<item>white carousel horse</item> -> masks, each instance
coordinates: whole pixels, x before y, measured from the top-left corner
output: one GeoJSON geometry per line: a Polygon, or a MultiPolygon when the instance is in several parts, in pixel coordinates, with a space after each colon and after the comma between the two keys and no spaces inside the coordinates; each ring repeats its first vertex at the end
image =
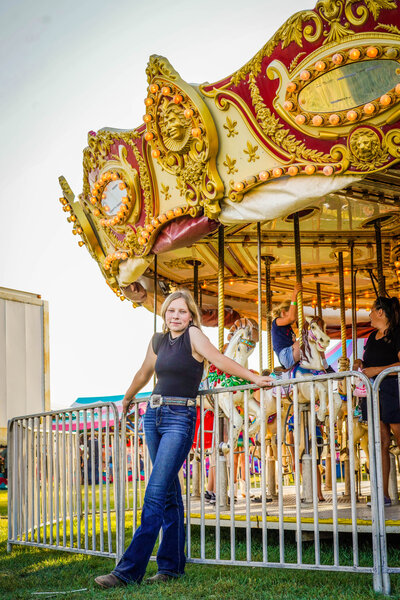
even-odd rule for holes
{"type": "MultiPolygon", "coordinates": [[[[288,379],[292,377],[299,378],[326,373],[322,361],[322,355],[328,347],[330,339],[326,332],[325,322],[319,317],[306,318],[303,326],[300,350],[300,362],[287,375],[288,379]]],[[[314,385],[314,395],[318,421],[324,422],[328,412],[328,381],[316,381],[312,383],[305,382],[298,384],[298,404],[309,404],[311,396],[311,386],[314,385]]],[[[266,440],[270,439],[271,448],[273,457],[277,460],[276,434],[277,424],[273,417],[276,413],[276,388],[264,390],[266,423],[266,440]]],[[[281,386],[282,418],[281,426],[283,430],[286,425],[285,419],[288,407],[292,400],[292,389],[281,386]]],[[[339,393],[333,392],[335,420],[342,403],[339,393]]],[[[301,430],[300,439],[300,454],[304,448],[303,430],[301,430]]]]}
{"type": "MultiPolygon", "coordinates": [[[[326,350],[330,342],[330,338],[326,333],[326,325],[322,318],[316,316],[305,320],[302,331],[302,338],[300,348],[300,362],[298,367],[293,369],[291,375],[296,378],[306,377],[312,375],[318,375],[326,373],[322,360],[322,355],[326,350]]],[[[319,405],[317,412],[317,419],[323,423],[328,412],[328,381],[317,381],[310,383],[300,383],[298,386],[298,399],[299,403],[309,403],[311,395],[311,388],[314,384],[316,405],[319,405]]],[[[338,392],[333,392],[334,412],[335,421],[341,407],[342,401],[338,392]]]]}
{"type": "MultiPolygon", "coordinates": [[[[360,412],[353,411],[352,420],[353,418],[353,438],[355,462],[355,471],[360,471],[360,462],[356,450],[357,444],[359,444],[365,455],[366,459],[366,466],[369,471],[369,453],[368,430],[368,426],[366,422],[360,421],[360,412]]],[[[343,425],[345,425],[345,432],[342,436],[341,444],[342,448],[340,452],[341,456],[345,455],[349,455],[348,441],[348,429],[347,425],[348,411],[347,402],[344,400],[338,417],[337,426],[338,432],[343,434],[343,425]]],[[[362,380],[358,380],[358,384],[353,391],[353,395],[357,398],[364,398],[366,394],[365,387],[362,380]]]]}
{"type": "MultiPolygon", "coordinates": [[[[226,348],[224,354],[241,365],[247,368],[248,358],[252,353],[259,338],[258,326],[254,319],[242,318],[235,321],[230,330],[228,336],[228,343],[226,348]]],[[[211,365],[209,371],[209,383],[210,389],[221,387],[227,387],[243,385],[250,383],[237,377],[231,376],[218,370],[214,365],[211,365]]],[[[233,391],[234,408],[233,413],[233,447],[236,446],[240,433],[243,428],[243,418],[238,411],[236,407],[240,406],[244,408],[244,400],[246,394],[242,391],[233,391]]],[[[260,407],[257,401],[253,397],[253,390],[248,391],[248,409],[249,417],[254,419],[250,425],[248,430],[249,436],[255,435],[260,427],[260,407]]],[[[230,418],[230,392],[218,394],[219,406],[228,419],[230,418]]],[[[224,447],[227,451],[230,446],[225,444],[224,447]]]]}

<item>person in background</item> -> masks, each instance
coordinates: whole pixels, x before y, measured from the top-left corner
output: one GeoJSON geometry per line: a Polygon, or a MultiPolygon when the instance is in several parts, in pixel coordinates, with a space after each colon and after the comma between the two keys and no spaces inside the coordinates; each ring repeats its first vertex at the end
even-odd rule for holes
{"type": "Polygon", "coordinates": [[[285,301],[272,311],[272,330],[271,328],[273,350],[278,357],[280,363],[285,369],[289,369],[297,363],[300,359],[300,347],[291,325],[297,321],[297,303],[296,299],[298,294],[301,290],[301,285],[296,284],[293,290],[292,299],[285,301]]]}
{"type": "MultiPolygon", "coordinates": [[[[358,359],[353,363],[353,370],[361,369],[366,376],[373,380],[384,370],[390,367],[400,366],[400,306],[397,298],[377,297],[371,310],[370,315],[371,325],[376,329],[370,335],[366,343],[362,360],[358,359]]],[[[380,426],[381,440],[384,502],[386,506],[391,504],[388,488],[389,484],[390,460],[389,450],[392,431],[397,445],[400,449],[400,411],[398,381],[397,376],[388,376],[382,382],[379,389],[380,426]]],[[[364,403],[363,412],[363,418],[367,420],[366,409],[366,403],[364,403]]]]}

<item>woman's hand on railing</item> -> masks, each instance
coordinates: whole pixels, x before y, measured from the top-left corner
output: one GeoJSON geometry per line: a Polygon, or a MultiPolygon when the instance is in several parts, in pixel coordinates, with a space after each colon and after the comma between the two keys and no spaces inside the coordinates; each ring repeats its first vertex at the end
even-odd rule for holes
{"type": "Polygon", "coordinates": [[[252,382],[258,386],[259,387],[266,387],[272,385],[274,378],[266,376],[255,375],[252,382]]]}
{"type": "Polygon", "coordinates": [[[130,397],[125,396],[122,401],[123,413],[124,415],[128,415],[127,414],[131,405],[135,399],[135,396],[128,396],[130,397]]]}
{"type": "Polygon", "coordinates": [[[362,372],[369,378],[372,378],[377,376],[384,368],[380,367],[367,367],[363,369],[362,368],[362,372]]]}

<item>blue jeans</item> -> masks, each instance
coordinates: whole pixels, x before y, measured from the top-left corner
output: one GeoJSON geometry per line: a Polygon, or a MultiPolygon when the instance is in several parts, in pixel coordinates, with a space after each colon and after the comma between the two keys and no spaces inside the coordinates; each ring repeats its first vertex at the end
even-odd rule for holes
{"type": "Polygon", "coordinates": [[[178,473],[193,443],[196,420],[196,407],[163,405],[157,408],[148,407],[144,419],[145,436],[153,467],[145,494],[140,526],[136,531],[130,544],[113,572],[119,578],[128,583],[135,582],[140,583],[144,575],[161,527],[162,527],[162,540],[157,553],[158,572],[177,577],[183,574],[186,562],[185,548],[184,510],[178,473]]]}
{"type": "Polygon", "coordinates": [[[292,367],[295,363],[295,361],[293,355],[293,346],[289,346],[284,348],[279,352],[278,358],[282,366],[286,369],[288,369],[292,367]]]}

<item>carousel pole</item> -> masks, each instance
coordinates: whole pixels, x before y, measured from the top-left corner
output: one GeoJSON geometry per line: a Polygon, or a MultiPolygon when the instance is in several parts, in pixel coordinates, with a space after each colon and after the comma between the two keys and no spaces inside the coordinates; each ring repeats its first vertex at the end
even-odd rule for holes
{"type": "Polygon", "coordinates": [[[154,332],[155,334],[157,327],[157,287],[158,283],[157,262],[157,255],[155,255],[154,258],[154,272],[153,270],[154,278],[154,303],[153,312],[154,322],[153,326],[154,332]]]}
{"type": "MultiPolygon", "coordinates": [[[[325,477],[325,486],[324,486],[327,491],[332,489],[331,466],[331,461],[330,448],[328,444],[326,460],[325,477]]],[[[318,317],[322,319],[322,301],[321,284],[317,282],[316,286],[317,300],[317,313],[318,317]]]]}
{"type": "MultiPolygon", "coordinates": [[[[354,242],[351,242],[350,259],[351,287],[351,309],[352,331],[352,357],[353,365],[358,356],[357,346],[357,322],[356,299],[356,271],[354,267],[354,242]]],[[[361,470],[356,471],[356,494],[357,500],[361,495],[361,470]]],[[[358,444],[358,453],[359,465],[360,463],[360,448],[358,444]]]]}
{"type": "Polygon", "coordinates": [[[198,274],[199,261],[195,260],[193,260],[193,293],[194,301],[198,307],[199,297],[198,274]]]}
{"type": "Polygon", "coordinates": [[[347,335],[345,313],[345,301],[344,280],[343,253],[339,251],[338,255],[339,277],[340,312],[341,341],[342,349],[342,356],[339,360],[339,371],[347,371],[349,367],[349,360],[347,357],[347,348],[346,343],[347,335]]]}
{"type": "MultiPolygon", "coordinates": [[[[309,425],[309,410],[303,410],[302,412],[304,435],[304,454],[302,460],[303,498],[305,502],[310,503],[313,501],[312,485],[312,459],[310,454],[309,425]]],[[[294,215],[294,230],[295,252],[296,284],[302,285],[301,245],[299,221],[299,216],[296,212],[294,215]]],[[[299,336],[302,336],[303,322],[303,305],[302,290],[297,293],[297,306],[298,322],[299,336]]]]}
{"type": "MultiPolygon", "coordinates": [[[[198,452],[195,452],[193,457],[192,464],[192,498],[200,498],[201,490],[201,468],[200,463],[199,456],[198,452]]],[[[193,295],[195,303],[198,307],[199,299],[198,271],[200,262],[194,259],[193,262],[193,295]]]]}
{"type": "Polygon", "coordinates": [[[353,355],[353,363],[357,358],[357,325],[356,302],[356,272],[354,268],[354,242],[352,242],[351,247],[351,254],[350,252],[351,262],[350,268],[351,274],[351,301],[352,305],[351,309],[352,321],[352,333],[353,355]]]}
{"type": "MultiPolygon", "coordinates": [[[[154,333],[156,332],[157,328],[157,288],[158,284],[157,261],[157,255],[155,255],[154,258],[154,269],[153,273],[154,293],[153,316],[154,320],[153,325],[153,329],[154,333]]],[[[156,375],[154,373],[153,379],[153,383],[155,387],[156,381],[156,375]]]]}
{"type": "Polygon", "coordinates": [[[224,228],[221,224],[218,231],[218,347],[221,353],[224,345],[224,228]]]}
{"type": "MultiPolygon", "coordinates": [[[[274,369],[274,365],[271,330],[272,326],[272,319],[271,315],[272,309],[271,273],[271,257],[266,255],[265,260],[266,290],[266,313],[267,349],[267,367],[270,372],[274,369]]],[[[276,476],[276,462],[273,456],[271,445],[268,457],[266,455],[266,460],[267,466],[266,470],[267,476],[267,486],[270,494],[274,497],[277,495],[276,476]]]]}
{"type": "Polygon", "coordinates": [[[374,224],[375,231],[376,245],[377,275],[378,273],[378,296],[385,296],[385,284],[383,272],[382,248],[381,229],[381,220],[377,219],[374,224]]]}
{"type": "Polygon", "coordinates": [[[321,285],[318,281],[316,285],[317,301],[317,313],[318,317],[322,319],[322,302],[321,289],[321,285]]]}
{"type": "MultiPolygon", "coordinates": [[[[298,213],[294,213],[294,229],[295,251],[295,259],[296,279],[296,283],[300,285],[302,284],[302,275],[301,254],[300,237],[299,218],[298,213]]],[[[299,332],[301,336],[303,325],[303,303],[302,290],[297,295],[297,304],[298,326],[299,332]]]]}
{"type": "Polygon", "coordinates": [[[271,262],[270,257],[266,257],[265,261],[266,283],[266,307],[267,313],[266,320],[267,342],[267,366],[270,371],[272,371],[274,367],[274,356],[273,352],[271,331],[272,325],[272,318],[271,314],[272,310],[272,302],[271,279],[271,262]]]}
{"type": "MultiPolygon", "coordinates": [[[[218,230],[218,343],[219,351],[222,352],[224,344],[224,226],[221,224],[218,230]]],[[[218,454],[217,458],[219,465],[216,475],[220,475],[216,479],[216,496],[220,508],[225,509],[228,505],[228,488],[227,465],[226,458],[222,450],[224,442],[224,417],[217,415],[218,421],[220,446],[217,450],[218,454]]],[[[233,492],[233,473],[231,473],[231,500],[234,501],[233,492]]]]}
{"type": "MultiPolygon", "coordinates": [[[[347,371],[349,368],[349,360],[347,357],[347,336],[345,314],[345,302],[344,279],[343,257],[343,253],[339,251],[338,255],[339,277],[340,310],[341,332],[342,357],[339,360],[339,371],[347,371]]],[[[350,466],[349,455],[345,453],[345,457],[343,461],[345,474],[345,483],[344,498],[350,498],[351,493],[350,486],[350,472],[349,468],[350,466]]],[[[342,424],[342,431],[338,432],[338,438],[340,434],[341,442],[340,446],[343,446],[343,421],[342,424]]],[[[347,427],[344,439],[347,440],[347,427]]]]}
{"type": "Polygon", "coordinates": [[[261,252],[261,226],[260,222],[257,222],[257,248],[258,260],[257,269],[258,291],[258,320],[259,342],[259,371],[261,375],[263,368],[262,343],[262,292],[261,269],[261,263],[262,259],[261,252]]]}

